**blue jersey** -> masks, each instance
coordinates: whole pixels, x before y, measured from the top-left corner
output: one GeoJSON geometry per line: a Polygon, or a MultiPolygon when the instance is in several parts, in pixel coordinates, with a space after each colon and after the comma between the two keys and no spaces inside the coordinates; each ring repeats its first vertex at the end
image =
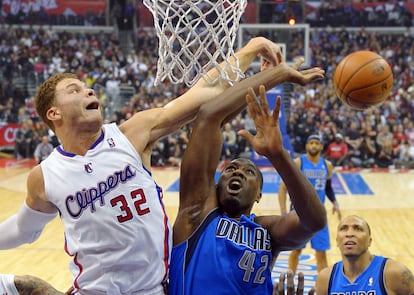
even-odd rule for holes
{"type": "MultiPolygon", "coordinates": [[[[326,183],[328,179],[329,174],[327,165],[325,160],[321,156],[316,164],[309,160],[305,154],[300,157],[301,163],[301,171],[307,178],[313,186],[321,201],[324,205],[326,193],[326,183]]],[[[317,251],[326,251],[330,249],[330,238],[328,226],[327,224],[323,229],[314,234],[310,240],[311,248],[317,251]]],[[[300,248],[306,248],[306,243],[299,247],[300,248]]],[[[291,210],[294,210],[292,203],[291,210]]]]}
{"type": "Polygon", "coordinates": [[[321,156],[316,164],[309,160],[306,155],[302,155],[300,159],[301,159],[301,171],[307,178],[313,186],[319,197],[323,205],[325,201],[326,190],[325,192],[326,183],[328,178],[328,169],[325,161],[321,156]]]}
{"type": "Polygon", "coordinates": [[[387,295],[384,282],[384,267],[388,258],[380,256],[374,256],[368,267],[358,276],[354,282],[350,282],[345,276],[343,272],[343,265],[342,261],[337,263],[333,266],[332,272],[330,276],[327,295],[352,295],[356,294],[361,295],[366,295],[370,294],[383,295],[387,295]]]}
{"type": "Polygon", "coordinates": [[[270,236],[265,228],[254,222],[254,213],[250,217],[242,216],[239,221],[234,220],[223,214],[216,208],[206,217],[202,223],[189,239],[173,248],[171,257],[169,295],[175,295],[212,294],[216,295],[231,294],[253,294],[257,295],[264,294],[272,294],[272,281],[271,276],[272,256],[270,236]]]}

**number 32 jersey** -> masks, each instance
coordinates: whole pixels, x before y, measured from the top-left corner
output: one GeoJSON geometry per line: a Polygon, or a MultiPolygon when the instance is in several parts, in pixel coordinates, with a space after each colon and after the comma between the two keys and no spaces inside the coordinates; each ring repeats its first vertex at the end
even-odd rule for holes
{"type": "Polygon", "coordinates": [[[70,264],[75,294],[162,294],[162,283],[167,280],[169,257],[171,242],[171,230],[162,201],[162,190],[155,182],[150,173],[143,165],[140,157],[132,145],[115,124],[105,124],[100,137],[84,156],[72,154],[64,151],[59,145],[48,158],[41,163],[44,178],[46,197],[58,208],[65,232],[65,250],[73,258],[70,264]]]}
{"type": "Polygon", "coordinates": [[[232,219],[225,215],[220,213],[219,209],[214,209],[205,219],[199,227],[187,241],[173,247],[171,259],[169,295],[207,294],[222,295],[227,294],[231,295],[238,294],[272,294],[272,286],[271,271],[272,257],[270,236],[265,228],[254,222],[254,213],[249,218],[243,215],[239,221],[232,219]]]}

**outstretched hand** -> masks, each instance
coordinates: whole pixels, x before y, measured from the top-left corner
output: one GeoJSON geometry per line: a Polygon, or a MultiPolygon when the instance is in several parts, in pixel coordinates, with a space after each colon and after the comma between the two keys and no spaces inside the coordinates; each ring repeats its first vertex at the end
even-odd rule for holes
{"type": "Polygon", "coordinates": [[[304,57],[301,57],[296,60],[296,62],[290,67],[291,71],[291,76],[289,80],[289,82],[304,85],[312,81],[325,78],[324,77],[324,73],[326,72],[322,69],[318,67],[308,68],[310,69],[299,70],[304,61],[304,57]]]}
{"type": "MultiPolygon", "coordinates": [[[[279,281],[275,282],[272,295],[303,295],[304,291],[304,274],[301,272],[298,273],[298,282],[296,290],[295,291],[294,280],[294,275],[292,271],[288,269],[287,273],[281,273],[279,277],[279,281]],[[285,279],[286,281],[286,286],[285,283],[285,279]],[[286,288],[286,292],[285,294],[285,290],[286,288]]],[[[308,293],[308,295],[314,295],[315,293],[315,289],[311,289],[308,293]]]]}
{"type": "Polygon", "coordinates": [[[255,136],[246,130],[241,130],[237,133],[247,140],[257,153],[266,157],[273,155],[280,154],[283,150],[283,145],[281,132],[279,126],[279,116],[281,100],[280,97],[277,97],[275,107],[272,113],[270,113],[266,95],[266,90],[262,84],[259,88],[260,96],[260,103],[253,89],[249,88],[246,97],[248,113],[255,123],[256,128],[256,132],[255,136]]]}

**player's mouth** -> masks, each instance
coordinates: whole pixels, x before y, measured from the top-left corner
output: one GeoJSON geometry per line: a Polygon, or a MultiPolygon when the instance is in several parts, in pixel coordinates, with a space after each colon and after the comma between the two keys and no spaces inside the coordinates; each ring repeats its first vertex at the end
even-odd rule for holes
{"type": "Polygon", "coordinates": [[[87,105],[86,109],[89,110],[95,110],[99,108],[99,102],[97,101],[93,102],[91,102],[91,103],[87,105]]]}
{"type": "Polygon", "coordinates": [[[348,247],[352,247],[357,245],[357,243],[353,241],[348,241],[344,243],[344,246],[348,248],[348,247]]]}
{"type": "Polygon", "coordinates": [[[242,182],[240,178],[232,178],[229,182],[227,186],[227,192],[230,194],[237,194],[241,191],[242,187],[242,182]]]}

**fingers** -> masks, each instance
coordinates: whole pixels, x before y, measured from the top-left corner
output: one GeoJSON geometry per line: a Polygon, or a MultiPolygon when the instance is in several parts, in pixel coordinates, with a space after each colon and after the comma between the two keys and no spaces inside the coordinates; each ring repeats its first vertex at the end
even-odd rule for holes
{"type": "Polygon", "coordinates": [[[266,94],[266,90],[264,85],[260,85],[259,90],[261,102],[262,107],[262,111],[266,113],[270,112],[269,111],[269,107],[266,94]]]}
{"type": "Polygon", "coordinates": [[[299,57],[292,66],[292,68],[295,68],[293,69],[298,70],[303,63],[305,61],[303,57],[299,57]]]}
{"type": "Polygon", "coordinates": [[[284,289],[285,285],[285,273],[281,273],[279,277],[279,280],[274,283],[274,287],[273,290],[272,295],[285,295],[284,289]]]}
{"type": "Polygon", "coordinates": [[[295,295],[294,290],[295,292],[294,283],[294,275],[292,271],[290,270],[288,270],[287,273],[287,295],[295,295]]]}
{"type": "Polygon", "coordinates": [[[260,98],[260,104],[253,89],[252,87],[248,88],[248,91],[246,97],[246,101],[248,105],[248,112],[250,116],[253,120],[259,115],[268,114],[269,112],[269,107],[266,94],[266,89],[264,85],[260,85],[259,88],[260,98]]]}
{"type": "Polygon", "coordinates": [[[274,109],[273,108],[273,112],[272,115],[276,123],[277,122],[278,122],[280,112],[281,102],[281,96],[277,96],[274,109]]]}
{"type": "Polygon", "coordinates": [[[261,53],[262,57],[266,59],[274,66],[275,66],[283,62],[283,55],[280,46],[268,40],[269,43],[262,49],[261,53]]]}
{"type": "MultiPolygon", "coordinates": [[[[304,274],[301,272],[298,273],[298,284],[296,290],[295,289],[294,280],[294,276],[293,271],[289,270],[285,273],[281,273],[277,282],[275,282],[272,294],[275,295],[285,295],[285,280],[286,282],[286,295],[303,295],[304,289],[304,274]]],[[[311,295],[314,293],[310,294],[311,295]]]]}
{"type": "Polygon", "coordinates": [[[296,293],[296,295],[303,295],[304,289],[304,274],[301,272],[299,272],[298,275],[298,283],[296,293]]]}
{"type": "Polygon", "coordinates": [[[254,121],[257,115],[260,111],[259,104],[258,106],[256,95],[253,89],[254,88],[249,87],[246,95],[247,109],[249,115],[254,121]]]}
{"type": "Polygon", "coordinates": [[[262,57],[261,60],[261,66],[260,71],[262,71],[266,70],[271,67],[272,67],[272,63],[266,59],[262,57]]]}
{"type": "Polygon", "coordinates": [[[238,135],[242,137],[243,137],[250,145],[252,141],[254,136],[247,130],[243,129],[237,132],[238,135]]]}

